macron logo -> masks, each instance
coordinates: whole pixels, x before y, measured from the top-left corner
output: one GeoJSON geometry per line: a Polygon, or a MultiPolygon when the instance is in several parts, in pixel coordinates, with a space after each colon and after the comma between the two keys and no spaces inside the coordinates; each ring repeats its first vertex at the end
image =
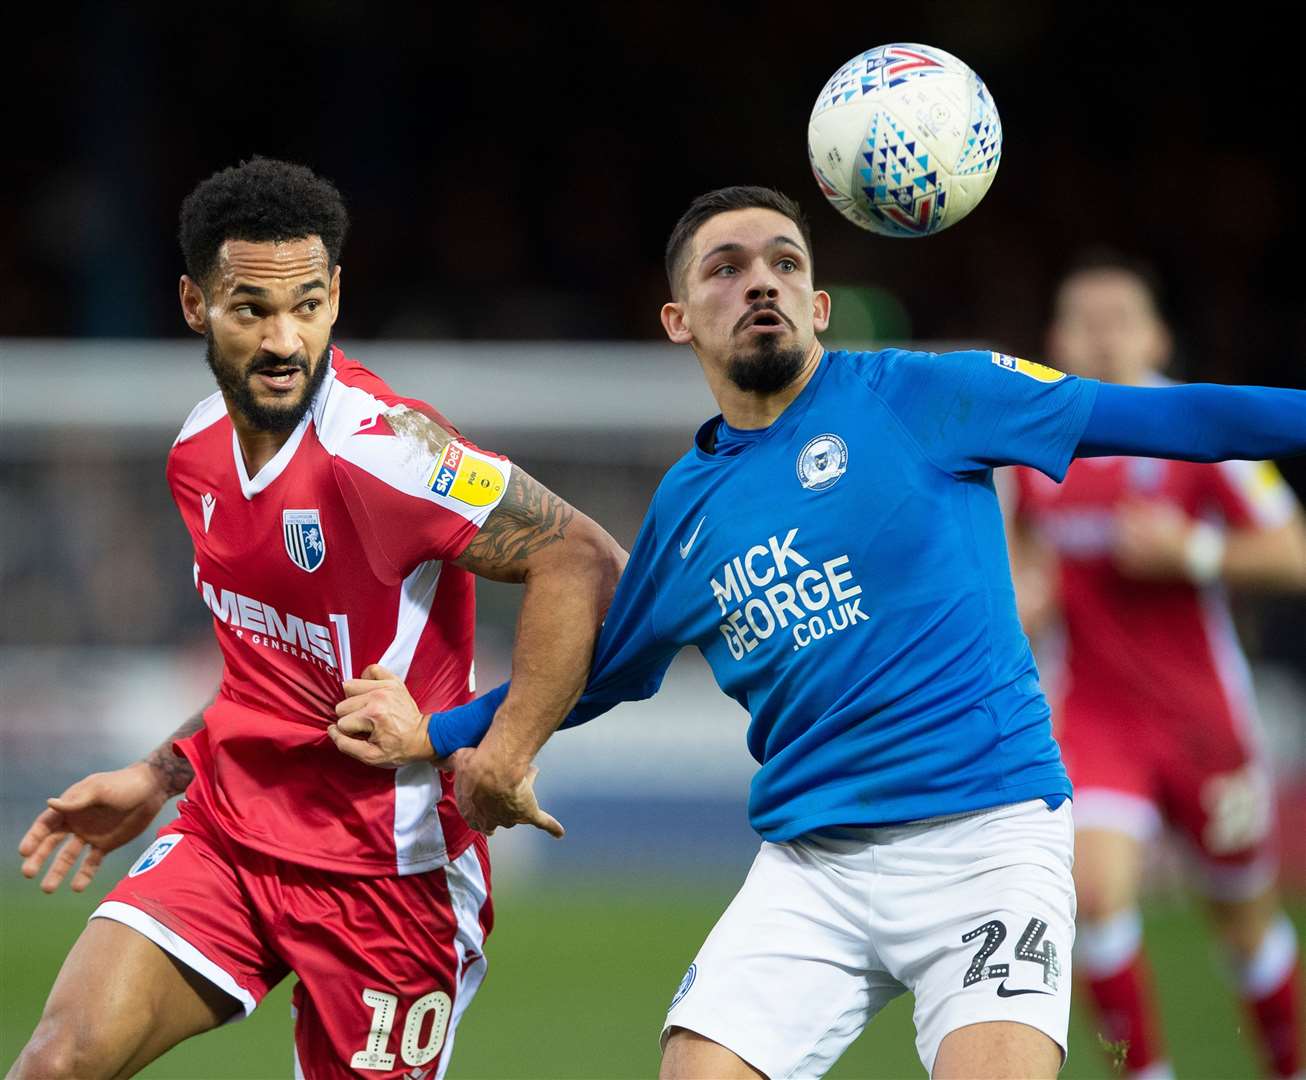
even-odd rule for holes
{"type": "Polygon", "coordinates": [[[216,497],[210,492],[205,492],[201,498],[204,526],[206,534],[209,530],[210,524],[216,504],[216,497]]]}
{"type": "Polygon", "coordinates": [[[700,520],[687,541],[679,545],[679,550],[682,560],[686,558],[696,541],[702,526],[706,519],[705,515],[700,520]]]}

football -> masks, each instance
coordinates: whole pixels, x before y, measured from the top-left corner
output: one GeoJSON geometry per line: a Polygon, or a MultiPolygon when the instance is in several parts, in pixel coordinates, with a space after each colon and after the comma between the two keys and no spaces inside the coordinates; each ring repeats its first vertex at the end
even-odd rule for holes
{"type": "Polygon", "coordinates": [[[818,184],[832,206],[856,225],[883,236],[918,237],[932,235],[962,219],[979,203],[994,179],[1001,157],[1002,131],[996,106],[984,83],[964,62],[939,48],[916,44],[889,44],[865,51],[842,66],[829,80],[816,100],[808,125],[808,156],[818,184]]]}

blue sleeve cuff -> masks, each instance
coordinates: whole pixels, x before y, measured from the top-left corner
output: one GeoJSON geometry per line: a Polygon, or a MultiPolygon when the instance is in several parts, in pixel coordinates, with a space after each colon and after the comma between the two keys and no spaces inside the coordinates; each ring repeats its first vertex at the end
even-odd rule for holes
{"type": "Polygon", "coordinates": [[[478,745],[488,730],[495,714],[505,698],[510,684],[506,682],[466,704],[444,712],[433,713],[428,720],[428,736],[437,756],[446,757],[458,749],[478,745]]]}

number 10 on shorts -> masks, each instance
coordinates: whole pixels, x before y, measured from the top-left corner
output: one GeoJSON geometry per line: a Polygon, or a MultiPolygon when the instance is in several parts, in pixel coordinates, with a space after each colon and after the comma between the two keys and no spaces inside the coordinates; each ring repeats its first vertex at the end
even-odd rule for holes
{"type": "MultiPolygon", "coordinates": [[[[408,1066],[419,1067],[427,1064],[437,1057],[443,1045],[451,1012],[451,999],[447,993],[436,991],[425,995],[413,1003],[407,1012],[400,1049],[403,1061],[408,1066]],[[420,1035],[428,1014],[433,1014],[430,1030],[424,1041],[420,1035]]],[[[395,1067],[396,1056],[386,1051],[399,1008],[399,999],[396,995],[369,988],[362,991],[362,1001],[373,1010],[371,1027],[366,1047],[352,1055],[350,1068],[363,1070],[388,1071],[395,1067]]]]}

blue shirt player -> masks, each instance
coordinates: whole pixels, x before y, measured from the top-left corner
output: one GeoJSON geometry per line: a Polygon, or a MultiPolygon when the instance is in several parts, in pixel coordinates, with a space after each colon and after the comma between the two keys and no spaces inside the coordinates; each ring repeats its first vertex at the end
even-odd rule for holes
{"type": "Polygon", "coordinates": [[[745,884],[705,942],[675,996],[663,1027],[663,1076],[820,1076],[889,999],[913,991],[918,1055],[932,1076],[1055,1076],[1065,1055],[1073,932],[1071,793],[1029,647],[1018,621],[992,467],[1025,463],[1059,480],[1075,456],[1130,454],[1214,460],[1306,453],[1306,392],[1203,386],[1145,389],[1102,385],[996,352],[825,352],[815,337],[828,325],[830,298],[813,287],[810,236],[798,206],[767,188],[727,188],[696,199],[671,236],[666,259],[674,298],[661,312],[669,339],[693,347],[723,414],[705,423],[657,489],[602,629],[586,689],[568,715],[542,714],[505,685],[461,709],[424,720],[391,682],[364,683],[342,705],[336,745],[366,761],[392,765],[480,744],[457,758],[461,800],[469,820],[483,828],[537,818],[528,763],[551,732],[656,692],[674,655],[687,644],[700,648],[722,689],[749,711],[748,747],[760,766],[751,786],[749,817],[764,842],[745,884]]]}

